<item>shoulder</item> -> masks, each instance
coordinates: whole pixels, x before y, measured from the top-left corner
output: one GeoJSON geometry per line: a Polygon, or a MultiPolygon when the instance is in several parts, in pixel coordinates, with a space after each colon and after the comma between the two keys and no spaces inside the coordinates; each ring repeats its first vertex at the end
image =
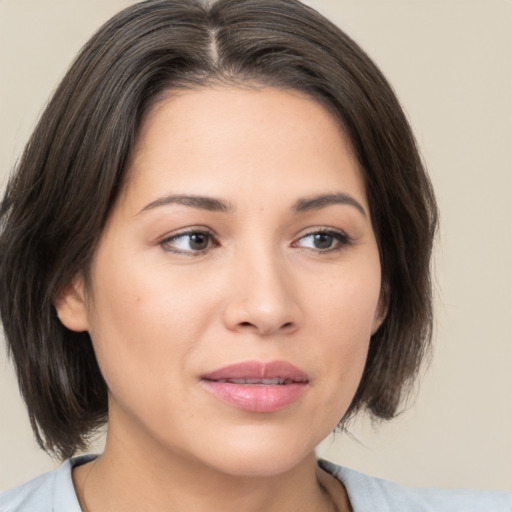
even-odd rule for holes
{"type": "Polygon", "coordinates": [[[363,474],[323,460],[319,462],[320,467],[330,473],[343,483],[346,488],[354,512],[365,512],[369,510],[379,510],[379,512],[409,512],[413,510],[419,512],[512,512],[512,493],[506,492],[469,490],[421,489],[408,488],[389,481],[363,474]]]}
{"type": "Polygon", "coordinates": [[[71,474],[71,469],[92,459],[90,455],[68,460],[61,465],[57,470],[43,474],[15,488],[0,494],[0,512],[81,512],[73,485],[71,474]]]}

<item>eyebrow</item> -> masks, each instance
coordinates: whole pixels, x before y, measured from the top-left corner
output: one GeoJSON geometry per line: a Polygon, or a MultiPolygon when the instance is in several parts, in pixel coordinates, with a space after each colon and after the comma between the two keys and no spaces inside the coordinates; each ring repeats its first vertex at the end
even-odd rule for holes
{"type": "Polygon", "coordinates": [[[173,195],[169,195],[159,198],[145,206],[139,213],[158,207],[170,204],[178,204],[214,212],[229,212],[234,210],[234,207],[229,202],[205,196],[185,195],[179,195],[175,194],[173,195]]]}
{"type": "MultiPolygon", "coordinates": [[[[206,196],[171,194],[159,198],[146,205],[139,213],[162,206],[172,204],[178,204],[209,211],[225,213],[234,211],[234,207],[230,202],[219,199],[206,196]]],[[[366,212],[362,205],[355,199],[351,196],[341,192],[336,193],[323,194],[307,198],[303,198],[296,201],[292,208],[292,210],[298,213],[306,212],[312,210],[316,210],[339,204],[353,206],[365,217],[367,216],[366,212]]]]}
{"type": "Polygon", "coordinates": [[[341,192],[330,194],[325,194],[297,200],[292,209],[297,212],[303,212],[320,209],[333,205],[339,204],[353,206],[365,217],[367,216],[366,212],[362,205],[355,199],[351,196],[341,192]]]}

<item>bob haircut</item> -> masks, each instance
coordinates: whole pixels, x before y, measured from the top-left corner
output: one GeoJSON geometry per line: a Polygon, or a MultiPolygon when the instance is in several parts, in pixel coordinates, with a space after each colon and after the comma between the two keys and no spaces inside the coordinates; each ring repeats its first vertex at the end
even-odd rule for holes
{"type": "Polygon", "coordinates": [[[429,345],[432,332],[432,290],[430,278],[430,259],[437,221],[437,210],[432,188],[421,161],[409,124],[388,82],[364,52],[349,37],[320,14],[296,0],[149,0],[130,6],[108,21],[86,44],[60,84],[41,117],[8,184],[1,207],[0,262],[0,310],[9,353],[13,359],[36,439],[43,449],[63,459],[86,447],[93,432],[107,421],[107,387],[99,369],[88,333],[68,331],[59,321],[53,301],[75,275],[87,275],[96,244],[124,181],[126,164],[143,116],[168,90],[226,85],[242,87],[272,87],[303,92],[323,105],[335,117],[350,140],[364,176],[371,217],[379,249],[382,271],[382,291],[388,314],[379,330],[373,335],[363,376],[353,401],[340,424],[359,410],[367,410],[374,418],[391,419],[411,385],[429,345]]]}

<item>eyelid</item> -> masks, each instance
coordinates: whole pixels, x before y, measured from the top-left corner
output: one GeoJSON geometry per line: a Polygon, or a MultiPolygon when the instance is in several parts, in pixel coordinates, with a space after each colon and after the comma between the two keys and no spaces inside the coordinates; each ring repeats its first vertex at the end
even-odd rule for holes
{"type": "Polygon", "coordinates": [[[191,226],[165,235],[158,241],[158,245],[161,246],[164,251],[180,255],[195,256],[204,254],[213,248],[219,246],[220,244],[216,235],[212,230],[204,226],[191,226]],[[194,234],[202,234],[208,236],[210,242],[207,248],[200,250],[182,250],[169,247],[169,243],[182,237],[194,234]]]}
{"type": "Polygon", "coordinates": [[[352,243],[352,238],[342,230],[335,228],[323,226],[319,227],[310,228],[304,233],[297,237],[295,241],[292,244],[292,246],[296,245],[299,241],[310,236],[318,234],[324,234],[333,236],[338,242],[337,246],[332,248],[326,249],[318,249],[303,247],[298,247],[304,250],[311,251],[318,253],[327,253],[336,251],[341,250],[348,245],[352,243]]]}
{"type": "MultiPolygon", "coordinates": [[[[157,243],[164,251],[180,255],[195,256],[204,254],[213,248],[221,246],[215,232],[206,226],[191,226],[164,235],[157,243]],[[204,249],[200,249],[196,250],[192,249],[188,250],[173,248],[169,245],[172,241],[177,240],[188,235],[194,234],[200,234],[208,236],[209,240],[208,246],[204,249]]],[[[307,251],[312,251],[318,253],[325,253],[334,252],[342,249],[352,243],[352,239],[344,231],[337,228],[322,226],[310,228],[295,238],[291,246],[307,251]],[[299,242],[305,238],[316,235],[317,234],[324,234],[335,237],[336,242],[335,247],[325,249],[306,247],[300,247],[299,242]]]]}

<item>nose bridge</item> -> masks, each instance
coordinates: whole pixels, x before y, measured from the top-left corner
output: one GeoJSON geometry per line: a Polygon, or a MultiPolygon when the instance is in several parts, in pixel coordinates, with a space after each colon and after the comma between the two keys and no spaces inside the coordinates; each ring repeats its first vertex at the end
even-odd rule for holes
{"type": "Polygon", "coordinates": [[[257,331],[261,334],[268,334],[283,329],[291,330],[298,323],[298,309],[293,290],[293,284],[287,274],[287,268],[284,257],[275,243],[254,243],[239,252],[233,265],[234,279],[230,303],[227,309],[227,321],[231,328],[250,328],[257,331]]]}

